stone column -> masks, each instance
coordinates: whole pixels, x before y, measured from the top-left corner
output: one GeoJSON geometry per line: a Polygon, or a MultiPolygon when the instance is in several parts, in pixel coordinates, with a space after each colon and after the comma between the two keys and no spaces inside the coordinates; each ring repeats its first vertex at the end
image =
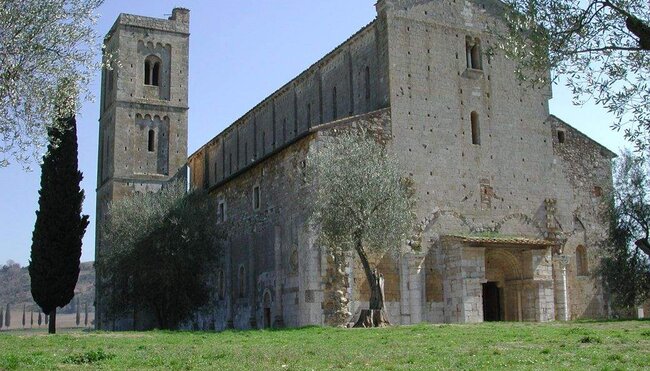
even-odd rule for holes
{"type": "Polygon", "coordinates": [[[482,288],[481,284],[485,279],[485,248],[471,247],[465,247],[459,242],[445,241],[443,247],[445,255],[444,261],[445,269],[444,289],[445,317],[445,322],[460,323],[482,322],[483,318],[482,288]]]}
{"type": "Polygon", "coordinates": [[[274,254],[275,259],[274,263],[275,267],[274,272],[274,290],[275,292],[272,305],[273,311],[272,309],[273,314],[272,325],[273,328],[284,328],[282,298],[282,283],[286,274],[284,269],[282,269],[282,235],[280,226],[276,226],[275,229],[274,254]]]}
{"type": "Polygon", "coordinates": [[[567,282],[567,269],[570,259],[568,255],[558,255],[556,258],[556,262],[560,270],[556,278],[555,287],[555,300],[557,307],[557,319],[563,321],[569,321],[569,302],[567,282]]]}
{"type": "Polygon", "coordinates": [[[410,293],[408,288],[409,286],[408,280],[410,275],[409,270],[409,258],[412,254],[400,254],[399,262],[400,266],[400,312],[401,316],[400,323],[403,325],[411,324],[410,305],[410,293]]]}

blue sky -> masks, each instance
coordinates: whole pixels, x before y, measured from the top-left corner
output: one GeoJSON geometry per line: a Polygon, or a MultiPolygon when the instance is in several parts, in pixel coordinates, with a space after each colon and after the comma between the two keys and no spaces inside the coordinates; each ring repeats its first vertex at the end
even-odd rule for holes
{"type": "MultiPolygon", "coordinates": [[[[197,0],[138,0],[126,1],[108,0],[98,11],[100,18],[96,26],[99,35],[104,36],[120,12],[164,18],[168,17],[174,7],[181,6],[191,9],[189,120],[189,154],[193,152],[267,96],[304,70],[372,20],[375,15],[374,0],[274,0],[201,1],[197,0]]],[[[28,265],[40,178],[40,168],[34,163],[32,172],[26,172],[19,166],[13,165],[0,171],[0,265],[11,259],[23,265],[28,265]]],[[[99,106],[99,71],[91,88],[97,97],[96,102],[86,102],[77,118],[79,139],[79,157],[80,169],[84,174],[82,185],[86,193],[84,213],[89,214],[91,221],[84,239],[82,261],[94,260],[95,200],[99,106]]],[[[554,86],[554,97],[550,104],[551,112],[615,152],[627,144],[622,138],[622,134],[609,130],[613,118],[602,109],[589,104],[579,107],[571,105],[571,94],[562,86],[554,86]]]]}

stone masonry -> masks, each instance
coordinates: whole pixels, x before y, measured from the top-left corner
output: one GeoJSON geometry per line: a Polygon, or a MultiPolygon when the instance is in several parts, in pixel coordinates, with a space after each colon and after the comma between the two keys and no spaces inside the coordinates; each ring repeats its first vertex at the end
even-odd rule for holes
{"type": "MultiPolygon", "coordinates": [[[[501,2],[493,0],[379,0],[376,19],[252,109],[187,158],[187,51],[189,11],[176,8],[169,21],[121,14],[107,37],[108,49],[119,54],[124,66],[104,75],[100,129],[100,168],[98,176],[98,219],[107,203],[132,192],[154,190],[188,165],[190,188],[208,190],[216,214],[229,231],[224,262],[215,274],[218,292],[211,304],[198,310],[193,327],[222,329],[317,325],[343,325],[354,321],[369,299],[368,284],[354,256],[336,257],[315,243],[314,230],[308,224],[302,202],[311,198],[304,176],[307,155],[325,144],[332,130],[358,126],[380,127],[390,135],[389,149],[398,157],[405,175],[413,178],[416,188],[416,211],[420,233],[416,241],[405,241],[398,254],[374,258],[384,278],[384,292],[389,321],[399,324],[426,322],[545,321],[607,316],[607,300],[600,281],[591,273],[598,262],[598,246],[607,236],[603,215],[606,196],[611,189],[611,160],[614,154],[548,112],[551,88],[532,88],[520,83],[514,75],[514,62],[485,52],[494,41],[486,31],[487,24],[502,12],[501,2]],[[160,63],[155,87],[142,73],[147,68],[160,63]],[[151,134],[158,140],[151,147],[151,134]]],[[[115,327],[128,327],[128,321],[115,327]]]]}

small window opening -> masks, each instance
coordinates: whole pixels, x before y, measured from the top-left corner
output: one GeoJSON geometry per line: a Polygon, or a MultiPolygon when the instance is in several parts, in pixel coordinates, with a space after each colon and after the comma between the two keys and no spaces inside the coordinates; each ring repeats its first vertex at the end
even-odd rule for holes
{"type": "Polygon", "coordinates": [[[333,119],[336,120],[338,116],[337,107],[337,88],[335,87],[333,88],[332,99],[332,105],[333,119]]]}
{"type": "Polygon", "coordinates": [[[260,187],[258,186],[254,186],[253,191],[253,208],[256,210],[260,209],[260,187]]]}
{"type": "Polygon", "coordinates": [[[150,129],[148,132],[148,150],[149,152],[153,152],[154,151],[155,143],[155,133],[153,129],[150,129]]]}
{"type": "Polygon", "coordinates": [[[480,145],[480,128],[479,117],[478,113],[474,111],[474,112],[471,113],[471,124],[472,140],[472,144],[476,145],[480,145]]]}
{"type": "Polygon", "coordinates": [[[311,105],[309,102],[307,105],[307,127],[311,127],[311,105]]]}
{"type": "Polygon", "coordinates": [[[583,245],[579,245],[576,249],[576,263],[577,275],[580,276],[587,276],[588,274],[588,262],[587,258],[586,249],[583,245]]]}
{"type": "Polygon", "coordinates": [[[220,201],[218,202],[217,213],[217,221],[220,222],[224,222],[226,219],[226,210],[225,203],[224,201],[220,201]]]}
{"type": "Polygon", "coordinates": [[[565,131],[563,130],[558,130],[557,133],[558,143],[562,144],[565,143],[566,138],[565,131]]]}

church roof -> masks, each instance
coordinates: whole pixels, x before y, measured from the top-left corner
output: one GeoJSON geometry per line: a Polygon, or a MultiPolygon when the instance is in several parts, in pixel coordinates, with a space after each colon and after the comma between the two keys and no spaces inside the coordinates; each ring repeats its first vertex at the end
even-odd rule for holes
{"type": "Polygon", "coordinates": [[[557,245],[557,241],[524,237],[504,236],[491,236],[469,235],[445,235],[441,238],[471,245],[500,245],[517,246],[537,248],[545,248],[557,245]]]}

